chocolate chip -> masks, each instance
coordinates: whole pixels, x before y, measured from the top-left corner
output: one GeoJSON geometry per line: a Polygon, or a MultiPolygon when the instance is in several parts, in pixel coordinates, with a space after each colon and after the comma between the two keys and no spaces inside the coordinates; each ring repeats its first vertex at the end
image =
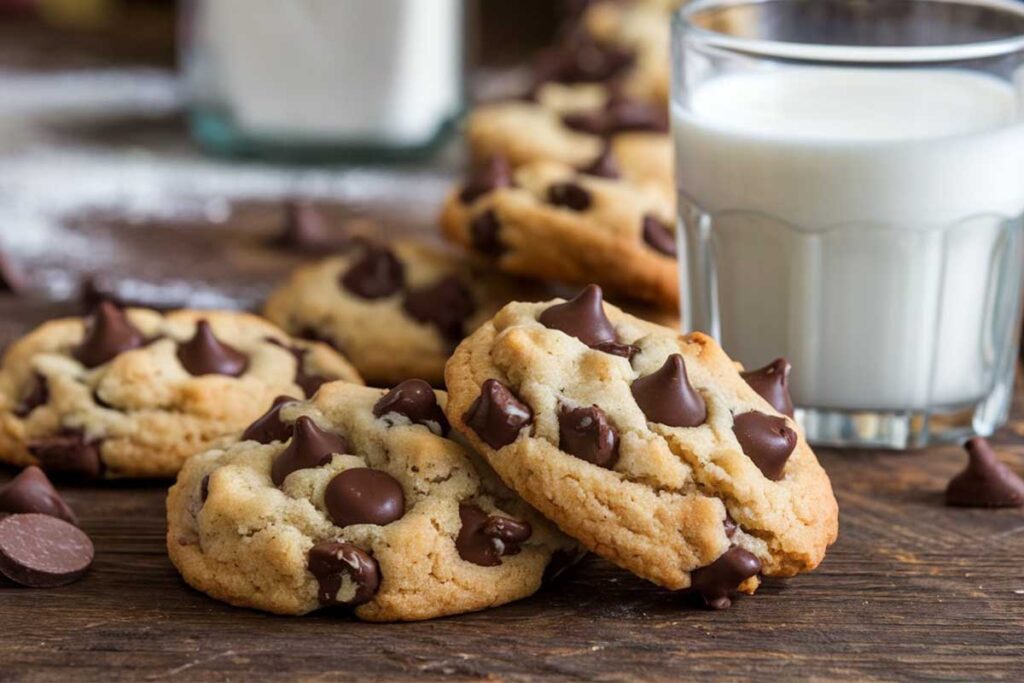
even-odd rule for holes
{"type": "Polygon", "coordinates": [[[783,358],[778,358],[762,368],[740,374],[751,388],[782,414],[793,417],[794,410],[788,387],[788,379],[792,366],[783,358]]]}
{"type": "Polygon", "coordinates": [[[731,604],[730,594],[736,590],[743,582],[759,573],[761,569],[761,564],[757,557],[748,551],[738,547],[732,547],[708,566],[694,570],[691,574],[691,588],[699,594],[709,608],[718,610],[728,608],[731,604]]]}
{"type": "Polygon", "coordinates": [[[501,225],[496,213],[492,208],[473,218],[470,224],[470,237],[473,248],[482,253],[494,257],[500,256],[506,249],[500,238],[501,225]]]}
{"type": "Polygon", "coordinates": [[[553,205],[567,208],[579,212],[585,211],[590,208],[592,201],[590,192],[581,186],[573,182],[562,182],[553,184],[548,188],[547,197],[548,202],[553,205]]]}
{"type": "Polygon", "coordinates": [[[386,472],[369,468],[351,468],[340,473],[331,479],[325,490],[324,497],[325,505],[331,518],[337,526],[342,527],[359,524],[371,524],[383,526],[400,519],[404,513],[404,493],[401,485],[396,479],[386,472]]]}
{"type": "Polygon", "coordinates": [[[20,270],[6,255],[0,252],[0,292],[12,294],[17,294],[23,291],[27,285],[26,281],[20,270]]]}
{"type": "Polygon", "coordinates": [[[603,468],[611,469],[617,462],[619,455],[619,440],[617,431],[608,421],[607,415],[598,407],[594,406],[571,409],[564,406],[559,411],[559,448],[574,456],[603,468]]]}
{"type": "Polygon", "coordinates": [[[321,252],[334,246],[341,246],[337,240],[332,241],[323,215],[316,206],[306,200],[289,200],[284,203],[284,219],[281,232],[269,241],[270,245],[281,249],[298,252],[321,252]]]}
{"type": "Polygon", "coordinates": [[[367,244],[359,257],[339,279],[343,287],[357,296],[368,299],[374,299],[388,297],[400,290],[404,284],[404,266],[392,251],[383,245],[367,244]]]}
{"type": "Polygon", "coordinates": [[[449,432],[449,424],[437,401],[436,395],[428,383],[419,379],[411,379],[402,382],[383,395],[373,407],[373,416],[380,418],[391,413],[396,413],[407,417],[411,422],[425,425],[435,433],[444,436],[449,432]]]}
{"type": "Polygon", "coordinates": [[[550,558],[542,576],[542,585],[549,585],[563,576],[572,568],[581,562],[587,554],[585,550],[579,550],[569,551],[559,548],[554,551],[550,558]]]}
{"type": "Polygon", "coordinates": [[[35,466],[29,466],[0,489],[0,513],[38,513],[52,516],[77,525],[77,519],[74,513],[61,497],[43,471],[35,466]]]}
{"type": "Polygon", "coordinates": [[[563,303],[550,306],[538,315],[538,321],[546,327],[559,330],[576,338],[588,346],[595,347],[604,343],[617,341],[614,329],[603,308],[603,294],[601,288],[596,285],[588,285],[574,298],[563,303]]]}
{"type": "Polygon", "coordinates": [[[776,481],[782,478],[786,462],[795,448],[798,439],[797,434],[788,424],[784,418],[752,411],[734,416],[733,431],[743,451],[754,463],[768,479],[776,481]]]}
{"type": "Polygon", "coordinates": [[[146,343],[142,333],[131,324],[122,310],[109,301],[104,301],[99,303],[87,324],[84,337],[81,343],[72,350],[72,356],[87,367],[92,368],[108,362],[123,352],[143,346],[146,343]]]}
{"type": "Polygon", "coordinates": [[[378,591],[381,576],[378,563],[366,552],[354,545],[342,542],[320,542],[309,551],[309,569],[318,582],[318,601],[323,605],[333,605],[353,607],[370,601],[378,591]]]}
{"type": "Polygon", "coordinates": [[[611,179],[617,179],[621,176],[621,172],[613,154],[611,147],[606,145],[600,154],[591,164],[579,169],[581,173],[611,179]]]}
{"type": "Polygon", "coordinates": [[[593,346],[594,349],[608,354],[623,357],[630,360],[640,351],[639,346],[611,341],[610,341],[600,343],[593,346]]]}
{"type": "Polygon", "coordinates": [[[656,251],[667,256],[675,257],[677,254],[677,247],[674,234],[669,227],[653,215],[648,214],[643,217],[642,234],[644,242],[656,251]]]}
{"type": "Polygon", "coordinates": [[[243,441],[252,440],[262,444],[269,444],[276,441],[287,441],[292,435],[295,428],[292,424],[284,422],[280,416],[280,411],[285,406],[298,400],[292,397],[282,395],[275,398],[270,409],[246,428],[241,437],[243,441]]]}
{"type": "Polygon", "coordinates": [[[38,373],[34,373],[29,390],[16,409],[13,411],[15,415],[22,418],[26,417],[30,414],[38,407],[47,403],[49,399],[49,394],[48,383],[46,377],[38,373]]]}
{"type": "Polygon", "coordinates": [[[69,584],[83,577],[94,559],[94,550],[92,542],[84,532],[72,524],[52,516],[35,513],[13,514],[0,521],[0,573],[16,583],[32,588],[47,588],[69,584]]]}
{"type": "Polygon", "coordinates": [[[199,320],[194,336],[188,341],[178,346],[177,357],[187,372],[197,376],[215,374],[236,377],[244,373],[248,366],[247,356],[231,346],[217,339],[207,320],[199,320]]]}
{"type": "Polygon", "coordinates": [[[680,354],[672,354],[660,369],[649,375],[636,379],[631,386],[631,391],[637,404],[645,415],[648,421],[666,425],[670,427],[695,427],[705,423],[707,416],[705,400],[690,384],[683,358],[680,354]]]}
{"type": "Polygon", "coordinates": [[[320,467],[331,461],[333,454],[344,454],[348,448],[347,441],[341,436],[320,429],[314,421],[307,416],[301,416],[296,421],[292,438],[288,445],[274,460],[271,471],[271,477],[274,484],[280,486],[289,474],[301,469],[320,467]]]}
{"type": "Polygon", "coordinates": [[[102,466],[98,443],[87,441],[83,433],[77,430],[65,430],[60,433],[52,436],[36,438],[29,442],[28,450],[39,462],[42,469],[49,473],[84,478],[96,478],[102,473],[102,466]]]}
{"type": "Polygon", "coordinates": [[[406,294],[403,307],[408,314],[419,322],[434,325],[448,341],[460,341],[464,336],[464,322],[476,311],[476,305],[468,288],[458,277],[451,275],[443,278],[434,284],[410,290],[406,294]]]}
{"type": "Polygon", "coordinates": [[[504,516],[489,515],[476,505],[464,503],[459,506],[461,526],[456,539],[456,547],[461,558],[469,562],[482,566],[495,566],[501,564],[500,557],[518,554],[521,550],[521,545],[532,535],[532,528],[528,522],[515,520],[504,516]]]}
{"type": "Polygon", "coordinates": [[[967,467],[950,481],[946,490],[946,501],[948,505],[972,507],[1024,507],[1024,481],[1006,465],[999,460],[986,439],[976,436],[966,442],[965,447],[969,456],[967,467]]]}
{"type": "Polygon", "coordinates": [[[459,196],[460,201],[464,204],[470,204],[480,197],[497,189],[512,186],[512,168],[507,158],[499,154],[491,158],[470,177],[464,184],[459,196]]]}
{"type": "Polygon", "coordinates": [[[463,417],[464,422],[486,443],[492,448],[499,449],[515,441],[523,427],[531,424],[533,417],[532,411],[529,406],[522,402],[506,387],[496,379],[488,379],[482,385],[481,394],[471,405],[463,417]]]}

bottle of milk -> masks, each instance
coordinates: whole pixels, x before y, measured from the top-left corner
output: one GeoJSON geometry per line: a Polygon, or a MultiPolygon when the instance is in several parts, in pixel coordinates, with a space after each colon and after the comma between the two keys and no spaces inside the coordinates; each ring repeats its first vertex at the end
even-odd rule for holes
{"type": "Polygon", "coordinates": [[[913,0],[914,12],[870,15],[873,5],[849,0],[826,0],[816,12],[800,14],[800,0],[779,0],[759,5],[734,5],[736,33],[716,33],[701,24],[716,2],[698,2],[678,18],[675,36],[676,77],[673,112],[682,229],[685,325],[716,335],[733,357],[752,368],[784,355],[793,365],[790,389],[809,439],[822,444],[908,447],[975,433],[989,434],[1006,419],[1012,393],[1024,268],[1024,5],[913,0]]]}
{"type": "Polygon", "coordinates": [[[190,0],[183,11],[182,61],[190,96],[193,130],[200,143],[219,152],[326,158],[406,156],[429,150],[446,133],[463,106],[463,15],[462,0],[190,0]]]}

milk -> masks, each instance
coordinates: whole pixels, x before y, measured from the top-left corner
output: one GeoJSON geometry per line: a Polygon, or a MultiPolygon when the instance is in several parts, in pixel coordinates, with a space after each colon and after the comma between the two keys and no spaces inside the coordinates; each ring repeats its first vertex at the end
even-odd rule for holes
{"type": "Polygon", "coordinates": [[[796,404],[825,410],[904,411],[972,405],[989,395],[999,381],[1012,374],[1011,328],[1019,323],[1024,197],[1024,129],[1019,92],[993,77],[955,70],[783,68],[716,77],[691,89],[689,107],[673,111],[681,206],[687,226],[685,264],[691,283],[705,270],[718,287],[684,286],[685,325],[717,335],[730,355],[752,368],[783,354],[794,364],[791,389],[796,404]]]}
{"type": "Polygon", "coordinates": [[[409,145],[421,144],[434,136],[441,125],[457,113],[462,103],[462,12],[460,0],[219,0],[204,0],[196,3],[198,34],[204,65],[197,90],[213,93],[246,134],[281,139],[299,138],[409,145]]]}

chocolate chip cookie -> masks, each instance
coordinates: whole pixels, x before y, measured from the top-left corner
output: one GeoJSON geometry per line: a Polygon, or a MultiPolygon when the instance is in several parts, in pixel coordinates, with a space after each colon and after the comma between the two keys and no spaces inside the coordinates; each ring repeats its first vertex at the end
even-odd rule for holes
{"type": "Polygon", "coordinates": [[[265,315],[293,335],[327,342],[342,351],[367,381],[384,387],[415,376],[438,386],[442,381],[444,364],[456,344],[514,296],[509,283],[503,277],[483,273],[478,265],[441,248],[403,240],[389,245],[375,241],[363,241],[357,248],[314,264],[301,267],[267,300],[265,315]]]}
{"type": "Polygon", "coordinates": [[[311,401],[281,397],[270,411],[247,428],[236,441],[194,457],[185,465],[168,497],[168,552],[176,567],[193,587],[234,605],[298,616],[327,606],[352,609],[358,618],[374,621],[418,620],[493,607],[532,594],[541,584],[546,568],[564,566],[564,559],[579,556],[578,546],[508,490],[477,456],[447,437],[449,428],[442,409],[446,397],[421,380],[409,380],[387,391],[338,382],[324,385],[311,401]]]}
{"type": "MultiPolygon", "coordinates": [[[[744,381],[736,367],[712,339],[700,333],[685,335],[636,319],[603,302],[600,289],[592,285],[571,301],[510,304],[461,344],[445,370],[450,394],[446,413],[453,427],[481,452],[508,485],[587,548],[637,574],[669,589],[694,589],[713,607],[727,607],[731,591],[754,592],[760,576],[789,576],[817,567],[837,533],[837,506],[827,476],[792,421],[744,381]]],[[[761,390],[771,397],[785,381],[785,372],[774,372],[772,381],[761,378],[761,390]]]]}
{"type": "Polygon", "coordinates": [[[266,409],[277,394],[309,396],[325,381],[340,379],[361,383],[358,373],[339,354],[326,345],[293,339],[266,321],[246,313],[184,310],[163,314],[149,309],[121,309],[105,301],[89,317],[61,319],[48,322],[14,343],[5,354],[0,371],[0,460],[20,466],[36,464],[49,473],[82,477],[173,477],[187,457],[208,447],[217,438],[240,429],[266,409]]]}
{"type": "Polygon", "coordinates": [[[678,301],[674,207],[659,195],[646,193],[624,182],[579,172],[558,162],[535,162],[506,173],[500,170],[501,162],[494,162],[448,194],[440,221],[447,237],[492,260],[507,273],[580,284],[596,282],[618,294],[652,303],[667,309],[677,309],[678,301]]]}

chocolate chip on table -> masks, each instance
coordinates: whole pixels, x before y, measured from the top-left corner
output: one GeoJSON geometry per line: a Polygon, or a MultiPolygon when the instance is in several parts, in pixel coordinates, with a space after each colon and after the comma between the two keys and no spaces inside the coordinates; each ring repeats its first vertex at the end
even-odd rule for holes
{"type": "Polygon", "coordinates": [[[609,179],[618,179],[622,175],[612,150],[610,146],[606,145],[596,159],[588,165],[578,169],[582,173],[609,179]]]}
{"type": "Polygon", "coordinates": [[[365,299],[374,299],[387,297],[397,292],[403,287],[405,275],[404,266],[394,253],[384,245],[367,243],[358,257],[340,278],[341,285],[350,292],[365,299]]]}
{"type": "Polygon", "coordinates": [[[469,289],[457,276],[449,275],[431,285],[409,290],[406,294],[403,304],[404,310],[412,317],[422,323],[434,325],[445,339],[457,342],[463,338],[465,321],[476,311],[476,305],[469,289]]]}
{"type": "Polygon", "coordinates": [[[341,542],[322,542],[317,544],[309,551],[308,568],[318,582],[318,602],[326,606],[343,606],[354,607],[370,601],[377,593],[381,579],[378,563],[365,551],[352,544],[341,542]]]}
{"type": "Polygon", "coordinates": [[[298,400],[289,396],[282,395],[275,398],[269,410],[248,426],[241,436],[241,441],[252,440],[262,444],[269,444],[275,441],[285,441],[292,437],[294,430],[294,425],[284,422],[280,416],[280,411],[285,406],[298,400]]]}
{"type": "Polygon", "coordinates": [[[143,334],[131,324],[124,312],[110,301],[100,301],[86,325],[85,333],[82,342],[72,350],[72,356],[88,368],[92,368],[108,362],[123,352],[141,347],[146,343],[143,334]]]}
{"type": "Polygon", "coordinates": [[[271,477],[274,484],[280,486],[289,474],[301,469],[320,467],[331,461],[333,454],[344,454],[348,448],[347,442],[342,436],[320,429],[314,421],[307,416],[301,416],[296,421],[292,438],[288,445],[274,460],[271,471],[271,477]]]}
{"type": "Polygon", "coordinates": [[[756,556],[744,549],[737,547],[732,547],[709,565],[695,570],[691,573],[691,589],[699,594],[708,608],[719,610],[732,606],[730,596],[743,582],[759,573],[762,565],[756,556]]]}
{"type": "Polygon", "coordinates": [[[460,201],[464,204],[470,204],[482,196],[500,188],[509,187],[513,185],[512,169],[508,159],[500,154],[492,157],[469,177],[464,184],[459,196],[460,201]]]}
{"type": "Polygon", "coordinates": [[[501,564],[500,557],[518,554],[521,550],[521,545],[532,535],[532,528],[528,522],[497,515],[489,515],[476,505],[463,502],[459,508],[461,526],[456,539],[456,548],[461,558],[469,562],[482,566],[495,566],[501,564]]]}
{"type": "Polygon", "coordinates": [[[49,515],[77,525],[77,519],[74,513],[55,489],[43,471],[35,466],[29,466],[8,483],[0,488],[0,513],[36,513],[49,515]]]}
{"type": "Polygon", "coordinates": [[[529,406],[522,402],[505,386],[496,379],[488,379],[482,385],[481,394],[470,406],[463,417],[464,422],[486,443],[492,448],[499,449],[514,442],[523,428],[532,423],[533,413],[529,406]]]}
{"type": "Polygon", "coordinates": [[[88,536],[80,529],[71,523],[50,515],[34,513],[13,514],[0,521],[0,572],[9,579],[24,586],[35,588],[47,588],[65,585],[82,578],[94,559],[94,547],[88,536]]]}
{"type": "Polygon", "coordinates": [[[790,427],[784,418],[755,411],[751,411],[734,416],[733,431],[743,451],[769,480],[776,481],[782,478],[786,463],[795,448],[798,438],[797,433],[790,427]]]}
{"type": "Polygon", "coordinates": [[[361,467],[345,470],[331,479],[324,492],[324,502],[330,517],[338,527],[360,524],[386,525],[403,517],[405,506],[404,493],[401,484],[387,472],[370,468],[361,467]]]}
{"type": "Polygon", "coordinates": [[[642,230],[642,235],[644,242],[654,250],[667,256],[677,257],[677,247],[673,231],[663,222],[655,216],[648,214],[643,217],[642,230]]]}
{"type": "Polygon", "coordinates": [[[45,376],[38,373],[34,373],[27,393],[13,412],[18,417],[24,418],[30,414],[38,407],[47,403],[49,399],[49,393],[48,382],[45,376]]]}
{"type": "Polygon", "coordinates": [[[236,377],[244,373],[248,366],[248,359],[246,355],[229,345],[219,340],[215,335],[207,320],[199,320],[194,335],[189,341],[178,345],[177,357],[187,372],[196,376],[215,374],[236,377]]]}
{"type": "Polygon", "coordinates": [[[380,418],[393,412],[404,416],[414,423],[422,424],[441,436],[445,436],[449,430],[449,423],[437,400],[436,394],[428,383],[420,379],[410,379],[402,382],[385,393],[373,406],[374,417],[380,418]]]}
{"type": "Polygon", "coordinates": [[[564,207],[574,211],[580,212],[588,210],[593,202],[590,192],[575,182],[560,182],[552,185],[547,190],[547,201],[554,206],[564,207]]]}
{"type": "Polygon", "coordinates": [[[975,437],[964,443],[969,459],[967,466],[949,482],[946,491],[946,504],[954,506],[996,508],[997,507],[1024,507],[1024,481],[997,457],[987,440],[981,437],[975,437]]]}
{"type": "Polygon", "coordinates": [[[783,358],[778,358],[761,368],[748,372],[741,373],[742,377],[752,389],[782,414],[793,417],[794,409],[788,386],[788,380],[791,369],[791,365],[783,358]]]}
{"type": "Polygon", "coordinates": [[[494,209],[490,209],[473,218],[470,223],[470,238],[472,246],[475,250],[492,257],[500,256],[505,251],[505,247],[500,238],[501,224],[494,209]]]}
{"type": "Polygon", "coordinates": [[[616,333],[603,308],[603,291],[596,285],[588,285],[576,297],[563,303],[551,305],[538,316],[538,322],[551,329],[556,329],[575,337],[588,346],[595,347],[604,343],[617,341],[616,333]]]}
{"type": "Polygon", "coordinates": [[[81,431],[68,429],[54,435],[32,439],[28,445],[28,450],[39,462],[42,469],[51,474],[90,479],[99,477],[103,470],[98,442],[87,440],[81,431]]]}
{"type": "Polygon", "coordinates": [[[617,462],[619,455],[619,439],[617,431],[609,422],[606,413],[596,406],[570,408],[563,406],[558,414],[559,430],[559,448],[576,457],[601,467],[611,469],[617,462]]]}
{"type": "Polygon", "coordinates": [[[706,404],[702,396],[690,385],[683,357],[679,354],[672,354],[660,369],[649,375],[636,379],[631,386],[631,391],[638,406],[649,421],[672,427],[696,427],[704,424],[707,418],[706,404]]]}

